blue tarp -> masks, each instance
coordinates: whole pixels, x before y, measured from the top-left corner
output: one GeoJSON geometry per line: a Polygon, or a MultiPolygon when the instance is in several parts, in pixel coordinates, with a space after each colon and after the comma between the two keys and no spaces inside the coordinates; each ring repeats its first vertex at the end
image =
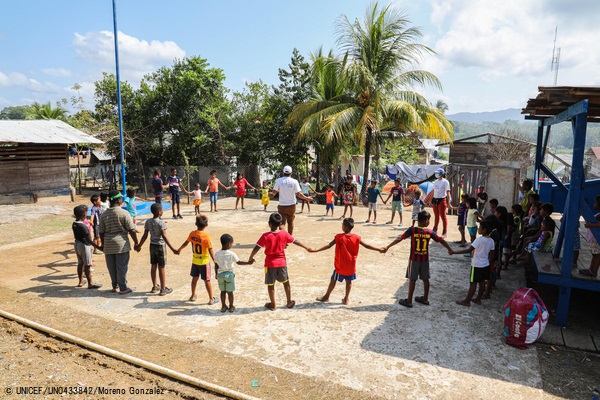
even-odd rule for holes
{"type": "MultiPolygon", "coordinates": [[[[153,203],[154,205],[154,202],[149,202],[136,200],[135,203],[138,217],[139,216],[144,215],[151,214],[151,212],[150,208],[153,203]]],[[[167,203],[163,202],[164,203],[161,203],[163,210],[164,211],[169,210],[172,208],[171,203],[167,203]]],[[[91,216],[91,207],[88,207],[88,212],[87,216],[91,216]]],[[[125,209],[125,206],[121,207],[125,209]]]]}

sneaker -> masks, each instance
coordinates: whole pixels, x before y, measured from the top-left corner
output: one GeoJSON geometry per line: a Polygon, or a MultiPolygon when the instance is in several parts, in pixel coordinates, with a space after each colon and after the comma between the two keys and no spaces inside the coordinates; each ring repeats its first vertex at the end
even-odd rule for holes
{"type": "Polygon", "coordinates": [[[160,290],[160,291],[159,295],[162,296],[172,293],[173,289],[167,287],[166,286],[164,290],[160,290]]]}
{"type": "Polygon", "coordinates": [[[388,225],[393,223],[391,222],[393,221],[389,221],[385,223],[388,224],[388,225]]]}
{"type": "Polygon", "coordinates": [[[155,286],[151,289],[150,293],[158,293],[160,291],[160,287],[159,286],[155,286]]]}
{"type": "Polygon", "coordinates": [[[398,225],[399,227],[403,226],[403,224],[401,221],[398,225]]]}
{"type": "Polygon", "coordinates": [[[182,219],[183,218],[179,213],[177,216],[178,219],[182,219]]]}
{"type": "Polygon", "coordinates": [[[174,214],[173,219],[177,219],[179,218],[175,215],[174,214]]]}

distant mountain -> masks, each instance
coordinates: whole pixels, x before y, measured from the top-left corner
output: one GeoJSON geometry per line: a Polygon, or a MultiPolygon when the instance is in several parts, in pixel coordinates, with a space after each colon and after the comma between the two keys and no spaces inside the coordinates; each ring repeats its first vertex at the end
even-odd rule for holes
{"type": "Polygon", "coordinates": [[[502,123],[508,120],[516,120],[520,122],[524,122],[524,115],[521,114],[521,110],[516,108],[502,110],[489,112],[474,112],[476,113],[466,112],[445,115],[451,121],[472,123],[493,122],[502,123]]]}

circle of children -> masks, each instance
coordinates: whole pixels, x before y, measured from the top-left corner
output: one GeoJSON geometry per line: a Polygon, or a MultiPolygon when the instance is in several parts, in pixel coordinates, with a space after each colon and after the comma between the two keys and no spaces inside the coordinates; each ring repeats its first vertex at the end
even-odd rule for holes
{"type": "MultiPolygon", "coordinates": [[[[334,198],[340,197],[344,205],[341,231],[327,245],[313,250],[292,236],[295,206],[291,213],[271,213],[268,219],[269,231],[260,236],[247,261],[243,261],[231,250],[234,240],[230,234],[220,236],[221,250],[214,252],[211,239],[206,231],[210,221],[199,210],[202,193],[210,193],[211,212],[217,212],[218,186],[225,188],[213,170],[205,191],[201,191],[199,183],[194,191],[195,227],[179,248],[174,247],[167,236],[161,203],[163,189],[169,189],[173,206],[173,218],[180,218],[180,189],[187,193],[174,169],[164,186],[157,169],[153,183],[156,203],[151,206],[152,218],[145,222],[143,235],[138,242],[134,208],[135,192],[129,189],[125,198],[117,190],[91,197],[92,207],[90,220],[86,219],[87,205],[75,206],[73,228],[78,265],[79,288],[85,285],[84,275],[90,290],[103,286],[94,282],[90,270],[92,263],[92,246],[99,255],[103,249],[111,278],[112,292],[123,294],[130,293],[126,278],[130,252],[129,235],[134,243],[134,248],[138,253],[150,235],[151,293],[166,295],[173,291],[166,286],[165,266],[167,245],[177,256],[190,244],[192,249],[191,294],[189,301],[197,301],[196,287],[199,279],[203,279],[210,306],[220,301],[212,292],[210,260],[214,262],[214,271],[221,294],[221,312],[235,312],[234,295],[235,288],[234,265],[252,265],[259,250],[264,249],[265,282],[269,299],[264,308],[275,311],[275,282],[281,282],[284,288],[287,309],[296,306],[291,294],[285,250],[289,244],[295,244],[310,252],[320,252],[335,246],[334,267],[326,293],[315,300],[327,303],[337,283],[345,281],[345,295],[341,303],[348,304],[352,284],[356,277],[356,264],[360,246],[383,253],[405,239],[410,239],[410,254],[406,276],[409,280],[408,295],[398,303],[411,309],[417,280],[422,279],[424,288],[423,295],[414,297],[414,301],[429,306],[429,241],[433,240],[443,245],[450,255],[463,254],[471,260],[468,293],[457,304],[469,307],[472,303],[479,304],[489,297],[496,280],[511,263],[525,268],[532,263],[531,254],[537,251],[550,252],[555,229],[552,204],[540,202],[531,180],[525,180],[520,188],[523,194],[523,200],[507,209],[495,199],[488,200],[482,185],[474,197],[462,193],[460,205],[453,208],[443,168],[437,170],[437,179],[447,191],[447,206],[457,211],[457,225],[462,239],[456,242],[462,250],[453,250],[445,240],[447,225],[445,215],[440,216],[436,211],[434,229],[429,229],[431,214],[425,210],[418,189],[413,202],[412,226],[385,247],[378,248],[364,242],[360,236],[354,233],[353,206],[357,204],[357,189],[350,175],[337,194],[331,185],[322,193],[314,191],[303,176],[301,184],[291,177],[291,167],[285,166],[283,177],[278,179],[272,190],[264,180],[261,187],[264,212],[275,193],[291,192],[295,205],[296,195],[302,200],[302,213],[305,203],[310,213],[309,191],[326,197],[326,215],[334,213],[334,198]],[[443,234],[437,235],[439,218],[444,224],[443,234]]],[[[378,197],[385,203],[392,197],[391,225],[397,211],[402,225],[404,190],[397,179],[386,201],[373,180],[369,188],[369,220],[373,212],[376,224],[378,197]]],[[[588,233],[593,258],[590,268],[579,272],[585,275],[596,276],[600,262],[600,247],[588,233]]],[[[239,173],[236,180],[236,210],[239,201],[244,209],[245,186],[253,187],[239,173]]],[[[600,221],[600,196],[595,199],[596,219],[600,221]]],[[[584,224],[586,228],[600,227],[600,222],[584,224]]],[[[577,239],[575,258],[580,245],[577,239]]]]}

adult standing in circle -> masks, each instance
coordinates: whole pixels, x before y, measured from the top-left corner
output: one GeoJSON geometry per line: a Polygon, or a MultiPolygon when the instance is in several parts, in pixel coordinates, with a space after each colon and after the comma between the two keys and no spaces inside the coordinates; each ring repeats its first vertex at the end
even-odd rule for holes
{"type": "Polygon", "coordinates": [[[447,215],[447,209],[450,203],[450,186],[449,182],[445,177],[445,170],[439,167],[435,172],[436,179],[433,183],[433,196],[432,203],[434,214],[434,226],[433,230],[437,233],[440,218],[441,218],[443,227],[442,236],[445,238],[447,234],[447,227],[448,223],[446,213],[447,215]]]}
{"type": "Polygon", "coordinates": [[[120,295],[130,293],[134,290],[127,286],[127,274],[131,248],[128,236],[129,234],[133,240],[135,246],[139,245],[136,233],[136,227],[130,214],[121,207],[122,203],[122,194],[116,190],[111,190],[109,194],[110,208],[101,215],[99,228],[101,243],[105,256],[106,264],[111,278],[112,286],[112,292],[116,293],[118,287],[120,295]]]}
{"type": "Polygon", "coordinates": [[[293,235],[294,222],[296,211],[297,197],[307,201],[312,201],[312,197],[308,197],[302,194],[301,188],[298,181],[291,177],[292,169],[289,165],[283,168],[283,177],[278,178],[276,181],[270,196],[272,198],[279,193],[278,213],[282,215],[282,226],[287,224],[287,229],[290,235],[293,235]]]}

